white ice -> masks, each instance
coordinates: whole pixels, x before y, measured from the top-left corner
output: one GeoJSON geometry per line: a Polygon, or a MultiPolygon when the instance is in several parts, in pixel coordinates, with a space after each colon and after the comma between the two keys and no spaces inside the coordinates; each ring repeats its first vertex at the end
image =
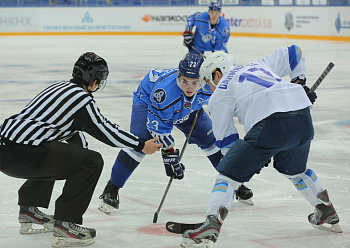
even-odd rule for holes
{"type": "MultiPolygon", "coordinates": [[[[303,40],[231,37],[228,46],[229,52],[235,57],[237,64],[246,64],[273,52],[276,48],[296,44],[302,48],[306,55],[308,87],[313,84],[330,61],[336,65],[317,90],[318,98],[312,110],[315,130],[315,137],[312,143],[308,166],[314,170],[327,190],[340,218],[340,224],[344,232],[340,234],[326,232],[315,229],[308,223],[307,216],[314,210],[286,178],[280,175],[270,166],[254,177],[247,184],[254,192],[254,207],[235,202],[230,210],[215,247],[226,248],[239,247],[262,248],[311,248],[350,247],[350,86],[349,71],[350,43],[318,40],[303,40]]],[[[51,82],[70,79],[73,64],[82,52],[93,51],[106,59],[109,64],[110,75],[106,89],[95,94],[96,101],[104,115],[129,130],[132,94],[140,81],[151,68],[175,68],[186,52],[180,36],[0,36],[0,121],[24,107],[34,96],[51,82]]],[[[84,225],[97,229],[96,242],[90,248],[170,248],[179,247],[181,236],[168,233],[165,229],[166,221],[195,222],[204,221],[207,202],[217,174],[199,148],[194,145],[188,145],[182,161],[186,166],[185,178],[181,181],[174,180],[161,210],[156,224],[152,224],[153,216],[157,209],[169,179],[165,174],[160,153],[147,156],[120,192],[121,208],[108,216],[98,210],[99,198],[110,176],[112,166],[120,149],[109,147],[87,136],[91,148],[101,153],[105,161],[105,166],[90,205],[84,216],[84,225]]],[[[12,178],[0,173],[0,247],[8,248],[50,247],[52,234],[19,235],[17,191],[25,180],[12,178]]],[[[58,181],[55,187],[49,209],[45,212],[53,213],[55,200],[60,194],[64,182],[58,181]]],[[[177,148],[181,148],[186,138],[177,130],[173,130],[177,148]]],[[[239,126],[242,137],[243,129],[239,126]]]]}

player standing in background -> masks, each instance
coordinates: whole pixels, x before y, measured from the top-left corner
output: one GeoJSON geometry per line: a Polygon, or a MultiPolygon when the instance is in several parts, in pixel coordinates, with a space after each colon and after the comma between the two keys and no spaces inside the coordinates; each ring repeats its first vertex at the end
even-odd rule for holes
{"type": "Polygon", "coordinates": [[[200,71],[200,79],[209,86],[214,92],[209,101],[209,112],[213,121],[213,131],[217,141],[231,146],[217,167],[219,173],[209,200],[206,216],[206,220],[200,228],[186,231],[183,235],[181,246],[186,248],[197,247],[212,247],[218,238],[222,224],[233,201],[232,194],[243,182],[248,182],[272,157],[274,162],[273,166],[280,173],[290,180],[301,194],[316,210],[307,217],[309,221],[315,228],[336,232],[343,232],[338,224],[339,218],[328,196],[327,190],[324,189],[314,171],[306,167],[311,141],[314,135],[314,131],[310,111],[310,107],[317,97],[315,93],[306,95],[309,90],[305,85],[305,61],[303,53],[299,47],[293,45],[289,47],[283,47],[276,50],[274,54],[268,56],[244,66],[235,66],[233,58],[228,54],[221,52],[214,52],[202,65],[200,71]],[[239,122],[243,125],[246,133],[244,139],[238,139],[237,132],[233,122],[233,117],[237,117],[239,122]],[[288,74],[294,84],[280,79],[288,74]]]}
{"type": "MultiPolygon", "coordinates": [[[[200,87],[199,78],[199,68],[203,61],[202,55],[189,53],[179,62],[179,67],[174,69],[168,69],[162,70],[152,69],[149,73],[141,82],[134,94],[133,100],[131,122],[130,130],[136,135],[144,139],[148,139],[154,137],[159,137],[160,142],[163,143],[162,156],[167,176],[175,175],[175,179],[182,179],[184,176],[184,167],[179,161],[179,150],[175,148],[175,141],[171,134],[174,125],[187,136],[190,130],[197,111],[201,110],[203,105],[208,103],[211,92],[200,87]]],[[[119,208],[119,189],[122,188],[130,176],[140,163],[145,156],[145,154],[134,149],[124,148],[119,153],[113,166],[111,176],[100,198],[102,199],[99,209],[108,214],[115,208],[119,208]]],[[[220,150],[216,147],[210,119],[204,110],[200,112],[189,141],[190,144],[197,144],[207,156],[215,168],[223,156],[220,150]]],[[[252,197],[252,191],[243,185],[242,185],[237,196],[246,201],[252,197]]]]}
{"type": "Polygon", "coordinates": [[[212,2],[209,6],[208,12],[198,12],[188,17],[186,26],[185,30],[183,34],[184,39],[183,44],[188,48],[190,53],[202,53],[202,54],[206,51],[212,52],[217,51],[223,51],[227,53],[227,45],[230,35],[230,28],[224,17],[220,16],[222,7],[220,3],[212,2]],[[195,26],[195,31],[193,34],[192,30],[195,26]]]}
{"type": "Polygon", "coordinates": [[[155,143],[158,139],[152,139],[145,142],[102,116],[94,101],[92,93],[104,86],[109,73],[106,61],[92,52],[88,52],[81,55],[75,63],[71,80],[52,84],[39,94],[20,112],[5,119],[0,128],[0,171],[12,177],[28,179],[18,191],[19,221],[21,225],[20,234],[30,234],[54,231],[54,240],[51,245],[55,247],[80,246],[92,244],[96,235],[95,229],[84,227],[76,224],[82,224],[84,214],[89,205],[95,188],[103,168],[103,157],[97,152],[87,149],[87,143],[82,131],[86,132],[102,142],[113,147],[128,147],[151,155],[163,145],[155,143]],[[55,180],[66,180],[61,196],[55,202],[55,215],[47,215],[40,211],[38,207],[48,208],[55,180]],[[42,225],[43,229],[35,229],[34,224],[42,225]]]}

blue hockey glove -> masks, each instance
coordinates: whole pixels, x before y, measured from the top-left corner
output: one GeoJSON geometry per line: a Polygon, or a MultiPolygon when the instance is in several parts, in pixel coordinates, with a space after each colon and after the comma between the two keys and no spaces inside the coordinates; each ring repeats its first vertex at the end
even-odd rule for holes
{"type": "Polygon", "coordinates": [[[305,85],[303,87],[308,97],[312,104],[314,104],[314,103],[317,98],[317,96],[315,92],[313,92],[310,94],[307,93],[310,91],[310,88],[305,85]]]}
{"type": "Polygon", "coordinates": [[[162,154],[163,162],[165,167],[166,175],[170,177],[174,175],[174,178],[179,180],[183,179],[184,175],[185,166],[181,163],[179,161],[179,150],[173,151],[175,149],[170,150],[167,151],[162,149],[162,154]]]}
{"type": "Polygon", "coordinates": [[[194,42],[193,38],[194,36],[192,32],[187,31],[186,30],[183,34],[184,39],[183,44],[185,46],[190,49],[191,49],[192,46],[194,42]]]}

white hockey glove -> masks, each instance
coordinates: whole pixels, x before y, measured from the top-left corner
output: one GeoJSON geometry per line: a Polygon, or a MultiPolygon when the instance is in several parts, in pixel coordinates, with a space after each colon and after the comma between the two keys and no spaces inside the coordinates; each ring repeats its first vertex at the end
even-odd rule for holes
{"type": "Polygon", "coordinates": [[[185,166],[181,163],[179,161],[179,151],[177,148],[174,152],[174,149],[166,150],[162,149],[162,155],[163,161],[165,168],[166,173],[168,177],[174,176],[175,179],[179,179],[180,180],[184,178],[184,174],[185,166]]]}

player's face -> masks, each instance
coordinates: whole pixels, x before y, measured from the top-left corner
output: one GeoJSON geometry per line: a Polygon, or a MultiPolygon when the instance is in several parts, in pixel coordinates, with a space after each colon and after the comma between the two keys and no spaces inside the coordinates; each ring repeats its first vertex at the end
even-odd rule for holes
{"type": "Polygon", "coordinates": [[[214,92],[216,88],[217,83],[218,84],[222,77],[223,76],[221,72],[217,70],[212,74],[212,81],[209,79],[207,79],[205,78],[206,85],[207,83],[210,87],[211,92],[214,92]]]}
{"type": "Polygon", "coordinates": [[[218,11],[209,10],[210,22],[212,25],[216,25],[219,18],[221,14],[221,13],[222,12],[218,11]]]}
{"type": "Polygon", "coordinates": [[[179,77],[180,81],[181,88],[184,93],[187,97],[192,97],[198,90],[200,85],[199,80],[200,79],[195,79],[182,76],[179,77]]]}
{"type": "Polygon", "coordinates": [[[216,87],[212,82],[212,80],[211,82],[208,78],[208,80],[205,80],[206,84],[210,86],[210,91],[213,92],[215,91],[216,87]]]}

